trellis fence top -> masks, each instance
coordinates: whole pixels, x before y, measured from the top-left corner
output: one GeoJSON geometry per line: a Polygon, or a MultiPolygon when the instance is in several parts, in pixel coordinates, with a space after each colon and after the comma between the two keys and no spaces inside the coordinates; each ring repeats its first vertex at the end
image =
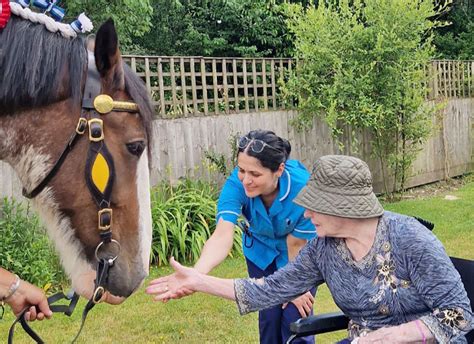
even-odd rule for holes
{"type": "MultiPolygon", "coordinates": [[[[174,118],[181,117],[280,110],[289,106],[281,96],[279,85],[297,65],[298,61],[291,58],[226,58],[191,56],[182,57],[164,56],[144,56],[126,55],[122,57],[139,76],[143,78],[150,94],[158,116],[162,118],[174,118]]],[[[470,97],[474,96],[474,61],[433,60],[425,69],[428,76],[428,99],[470,97]]]]}

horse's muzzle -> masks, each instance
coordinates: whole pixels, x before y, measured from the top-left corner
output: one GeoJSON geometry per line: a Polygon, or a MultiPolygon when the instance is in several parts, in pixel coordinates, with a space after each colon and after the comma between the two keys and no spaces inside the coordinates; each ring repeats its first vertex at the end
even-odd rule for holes
{"type": "Polygon", "coordinates": [[[119,256],[109,270],[109,275],[106,283],[104,287],[111,294],[116,297],[122,297],[126,298],[128,297],[139,288],[148,274],[143,268],[143,264],[137,262],[136,264],[131,265],[127,260],[120,256],[119,256]]]}

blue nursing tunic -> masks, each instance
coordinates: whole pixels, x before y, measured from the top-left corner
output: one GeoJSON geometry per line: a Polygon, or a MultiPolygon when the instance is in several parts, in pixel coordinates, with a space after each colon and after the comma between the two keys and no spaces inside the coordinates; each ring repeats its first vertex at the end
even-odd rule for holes
{"type": "Polygon", "coordinates": [[[221,192],[218,203],[218,212],[216,218],[217,223],[220,219],[236,224],[240,214],[248,221],[251,238],[243,238],[243,242],[247,241],[248,245],[244,245],[244,256],[264,271],[275,259],[277,268],[285,266],[288,262],[288,251],[286,241],[287,234],[291,234],[298,238],[310,240],[315,237],[316,231],[313,224],[303,216],[304,208],[292,202],[301,189],[305,186],[309,178],[309,173],[303,165],[297,160],[288,160],[285,164],[285,169],[279,180],[279,193],[272,205],[267,211],[261,197],[250,198],[245,195],[244,187],[238,177],[238,168],[235,169],[227,180],[221,192]]]}

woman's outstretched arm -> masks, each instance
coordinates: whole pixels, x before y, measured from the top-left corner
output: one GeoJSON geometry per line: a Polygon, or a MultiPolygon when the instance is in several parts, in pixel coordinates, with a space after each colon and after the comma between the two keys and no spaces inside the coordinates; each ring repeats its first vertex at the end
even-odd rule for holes
{"type": "Polygon", "coordinates": [[[154,295],[154,300],[165,302],[170,299],[178,299],[195,292],[202,292],[236,301],[241,314],[263,309],[292,300],[313,287],[320,284],[324,281],[319,269],[314,260],[316,247],[315,242],[305,246],[295,261],[290,263],[270,276],[258,279],[249,278],[232,280],[219,278],[206,275],[199,272],[195,269],[182,266],[172,258],[169,263],[175,271],[175,273],[151,281],[145,292],[154,295]]]}
{"type": "Polygon", "coordinates": [[[232,300],[235,300],[234,285],[234,280],[230,279],[226,279],[209,276],[199,272],[194,268],[185,267],[180,264],[172,257],[170,261],[170,265],[175,271],[175,273],[153,280],[146,289],[146,293],[153,295],[155,301],[161,301],[165,302],[170,299],[178,299],[188,295],[194,292],[202,292],[232,300]]]}

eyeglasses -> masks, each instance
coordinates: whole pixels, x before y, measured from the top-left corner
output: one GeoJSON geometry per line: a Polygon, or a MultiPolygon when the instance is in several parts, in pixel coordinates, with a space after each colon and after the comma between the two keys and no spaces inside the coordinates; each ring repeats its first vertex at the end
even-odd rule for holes
{"type": "Polygon", "coordinates": [[[281,150],[278,149],[274,147],[259,139],[252,139],[246,136],[244,136],[240,138],[238,142],[238,146],[240,149],[244,149],[248,147],[255,153],[261,153],[265,147],[268,147],[276,151],[281,153],[281,150]]]}

